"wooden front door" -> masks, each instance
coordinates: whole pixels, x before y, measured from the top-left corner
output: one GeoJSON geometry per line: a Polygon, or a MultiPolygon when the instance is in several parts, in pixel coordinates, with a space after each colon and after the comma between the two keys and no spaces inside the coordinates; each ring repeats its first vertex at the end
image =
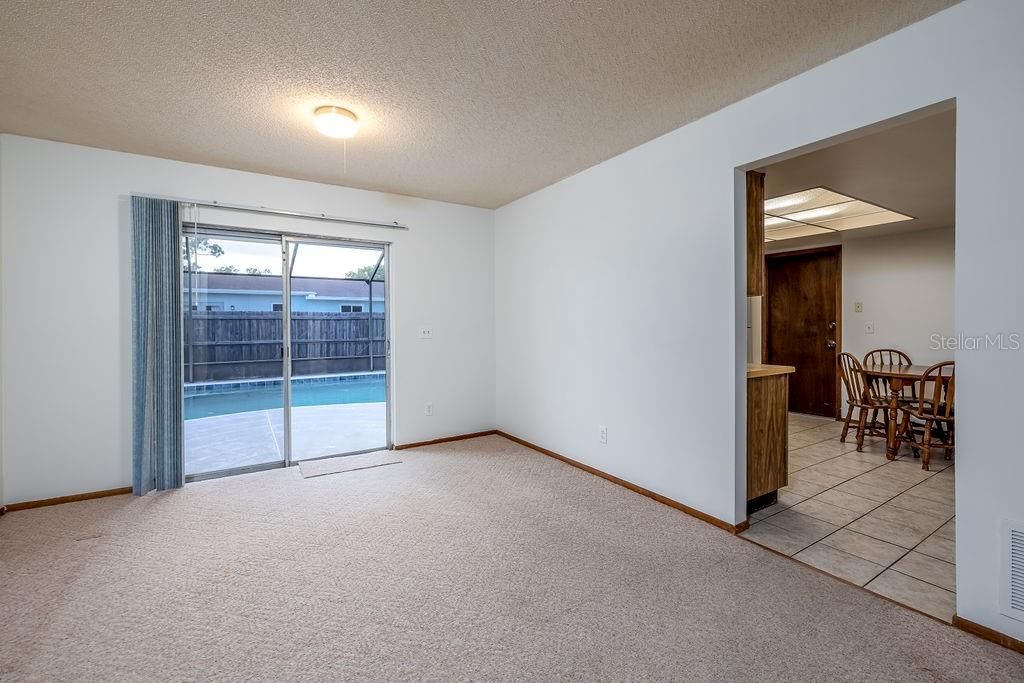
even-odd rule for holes
{"type": "Polygon", "coordinates": [[[795,366],[796,372],[790,376],[789,409],[795,412],[833,417],[838,417],[839,391],[837,364],[841,336],[840,307],[841,246],[766,255],[766,294],[764,307],[765,345],[765,363],[795,366]]]}

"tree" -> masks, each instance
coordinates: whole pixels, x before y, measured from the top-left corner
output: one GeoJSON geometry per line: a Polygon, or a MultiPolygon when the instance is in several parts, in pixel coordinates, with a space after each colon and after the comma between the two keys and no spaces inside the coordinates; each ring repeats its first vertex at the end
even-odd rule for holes
{"type": "MultiPolygon", "coordinates": [[[[367,265],[346,273],[345,278],[352,279],[367,280],[373,272],[375,264],[371,265],[367,265]]],[[[377,271],[374,281],[384,281],[384,268],[382,263],[381,266],[377,271]]]]}
{"type": "Polygon", "coordinates": [[[239,271],[238,267],[233,265],[227,264],[229,265],[224,265],[215,267],[211,272],[220,273],[224,273],[229,274],[234,273],[238,273],[239,271]]]}
{"type": "Polygon", "coordinates": [[[198,272],[201,270],[197,262],[198,255],[208,255],[218,258],[224,254],[223,248],[217,242],[211,242],[209,238],[204,238],[190,237],[186,236],[182,246],[182,261],[186,270],[193,272],[198,272]]]}
{"type": "Polygon", "coordinates": [[[271,268],[265,268],[261,269],[253,266],[250,266],[245,269],[246,273],[250,275],[268,275],[272,273],[271,268]]]}

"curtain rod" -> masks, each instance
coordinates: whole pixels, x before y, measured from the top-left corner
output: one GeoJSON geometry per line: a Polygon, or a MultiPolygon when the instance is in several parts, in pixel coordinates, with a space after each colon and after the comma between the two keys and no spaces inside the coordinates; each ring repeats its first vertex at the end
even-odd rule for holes
{"type": "Polygon", "coordinates": [[[374,227],[403,230],[409,230],[408,226],[401,224],[396,221],[392,222],[358,219],[333,216],[323,213],[312,213],[272,208],[261,206],[250,206],[220,202],[215,200],[209,201],[196,200],[177,197],[132,193],[131,196],[172,201],[204,207],[271,215],[283,216],[374,227]]]}

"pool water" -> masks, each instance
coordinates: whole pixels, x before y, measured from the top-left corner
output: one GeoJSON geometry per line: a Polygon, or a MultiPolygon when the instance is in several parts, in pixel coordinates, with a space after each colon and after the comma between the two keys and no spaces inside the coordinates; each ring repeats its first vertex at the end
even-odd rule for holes
{"type": "MultiPolygon", "coordinates": [[[[381,374],[342,381],[320,382],[312,383],[300,380],[292,382],[292,406],[306,406],[382,402],[386,401],[385,376],[381,374]]],[[[186,420],[206,417],[261,410],[283,408],[283,387],[279,384],[215,393],[189,395],[185,397],[184,410],[186,420]]]]}

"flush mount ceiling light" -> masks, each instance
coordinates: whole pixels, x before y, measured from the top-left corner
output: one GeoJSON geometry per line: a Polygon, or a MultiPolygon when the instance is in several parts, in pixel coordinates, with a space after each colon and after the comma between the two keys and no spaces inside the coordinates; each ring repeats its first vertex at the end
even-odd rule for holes
{"type": "Polygon", "coordinates": [[[817,187],[803,191],[765,200],[765,242],[867,227],[909,220],[913,220],[911,216],[892,211],[880,206],[844,195],[822,187],[817,187]]]}
{"type": "Polygon", "coordinates": [[[319,132],[329,137],[345,139],[353,137],[358,132],[358,120],[355,114],[348,110],[337,106],[320,106],[314,112],[314,123],[319,132]]]}

